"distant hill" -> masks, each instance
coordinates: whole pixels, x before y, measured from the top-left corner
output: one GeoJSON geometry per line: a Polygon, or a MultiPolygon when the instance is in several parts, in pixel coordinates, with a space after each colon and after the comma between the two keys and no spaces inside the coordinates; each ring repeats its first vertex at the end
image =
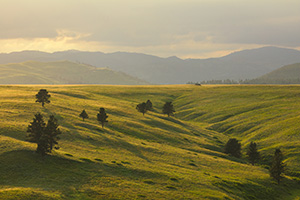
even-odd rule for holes
{"type": "Polygon", "coordinates": [[[296,63],[296,64],[287,65],[280,68],[258,78],[254,79],[250,81],[251,83],[264,84],[300,84],[300,63],[296,63]]]}
{"type": "Polygon", "coordinates": [[[200,59],[181,59],[176,57],[162,58],[145,54],[121,52],[112,53],[92,52],[84,52],[72,50],[52,53],[48,53],[35,51],[29,51],[17,52],[6,54],[0,54],[0,63],[21,62],[29,60],[45,61],[68,60],[75,62],[86,63],[99,67],[107,67],[113,70],[121,71],[135,77],[138,77],[151,83],[158,84],[182,84],[188,82],[195,82],[215,79],[220,80],[231,79],[235,80],[244,79],[252,79],[263,75],[286,65],[300,62],[300,51],[290,49],[273,47],[265,47],[261,48],[236,52],[220,58],[200,59]]]}
{"type": "Polygon", "coordinates": [[[122,72],[117,72],[110,69],[104,68],[99,68],[89,65],[84,64],[80,64],[68,61],[43,62],[33,61],[28,61],[21,63],[16,63],[4,64],[0,65],[0,84],[109,84],[132,85],[147,84],[147,82],[141,80],[128,75],[122,72]]]}

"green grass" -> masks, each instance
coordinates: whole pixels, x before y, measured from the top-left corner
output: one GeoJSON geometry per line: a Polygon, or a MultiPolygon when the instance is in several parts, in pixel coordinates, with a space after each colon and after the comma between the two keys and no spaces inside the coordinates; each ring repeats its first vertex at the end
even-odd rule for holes
{"type": "Polygon", "coordinates": [[[297,177],[300,173],[299,161],[300,86],[205,86],[197,87],[187,86],[0,86],[0,93],[0,174],[0,199],[155,199],[297,199],[298,188],[297,177]],[[252,166],[247,163],[245,158],[236,159],[222,153],[223,146],[231,136],[240,139],[244,150],[251,141],[257,142],[259,149],[264,157],[270,156],[276,148],[281,147],[290,171],[279,187],[270,177],[264,165],[252,166]],[[54,114],[58,120],[63,133],[59,142],[60,149],[43,158],[34,153],[36,145],[26,141],[26,128],[36,112],[41,112],[47,120],[50,114],[54,114]],[[40,88],[46,88],[51,95],[51,103],[42,108],[40,104],[36,103],[34,97],[40,88]],[[160,112],[165,101],[173,101],[176,112],[174,117],[169,118],[160,112]],[[153,103],[154,112],[147,112],[144,116],[135,109],[137,104],[149,100],[153,103]],[[97,123],[96,116],[100,107],[104,107],[109,117],[104,129],[97,123]],[[91,117],[84,121],[78,116],[84,108],[91,117]]]}

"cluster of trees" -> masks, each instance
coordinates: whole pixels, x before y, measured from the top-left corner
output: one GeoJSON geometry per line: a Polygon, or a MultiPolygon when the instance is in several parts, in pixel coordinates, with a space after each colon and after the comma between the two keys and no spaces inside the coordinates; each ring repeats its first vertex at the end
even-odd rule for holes
{"type": "MultiPolygon", "coordinates": [[[[138,111],[139,112],[143,113],[143,115],[148,111],[153,110],[153,106],[151,101],[149,100],[146,101],[148,102],[144,102],[137,105],[136,108],[138,111]]],[[[165,102],[164,106],[163,104],[162,112],[163,114],[167,114],[168,116],[169,118],[169,116],[174,114],[175,110],[172,102],[165,102]]]]}
{"type": "Polygon", "coordinates": [[[148,111],[153,110],[153,106],[151,101],[149,100],[146,101],[148,102],[143,102],[137,105],[136,108],[138,111],[139,113],[140,111],[143,115],[148,111]]]}
{"type": "MultiPolygon", "coordinates": [[[[43,156],[51,152],[53,148],[58,149],[58,144],[59,136],[61,133],[57,120],[53,115],[50,115],[47,125],[44,121],[43,116],[38,112],[28,126],[27,131],[29,133],[28,137],[28,141],[33,142],[37,144],[36,152],[43,156]]],[[[280,149],[276,149],[269,170],[270,176],[276,180],[279,184],[283,177],[282,174],[284,173],[286,165],[283,162],[283,157],[282,153],[280,149]]],[[[242,155],[241,150],[241,144],[236,138],[231,138],[225,145],[224,152],[240,159],[242,155]]],[[[246,152],[247,158],[252,165],[254,165],[259,162],[260,158],[260,154],[258,151],[256,142],[251,142],[246,152]]],[[[41,103],[44,108],[45,103],[50,103],[49,99],[51,96],[46,89],[41,89],[36,95],[36,102],[41,103]]],[[[148,100],[141,103],[136,106],[136,109],[144,115],[148,111],[153,110],[153,106],[152,101],[148,100]]],[[[102,106],[97,115],[97,120],[104,128],[104,124],[108,122],[108,116],[105,110],[102,106]]],[[[172,102],[165,102],[161,112],[169,116],[174,114],[175,110],[172,102]]],[[[84,108],[79,115],[83,120],[90,118],[84,108]]]]}
{"type": "Polygon", "coordinates": [[[300,82],[300,78],[290,79],[283,79],[277,78],[279,79],[269,78],[255,78],[257,79],[253,79],[235,80],[230,79],[220,80],[209,80],[198,82],[194,82],[190,81],[186,83],[188,84],[200,85],[203,84],[299,84],[300,82]]]}
{"type": "Polygon", "coordinates": [[[245,80],[244,79],[243,84],[300,84],[300,78],[290,79],[284,79],[276,78],[278,79],[272,78],[258,78],[256,79],[245,80]]]}
{"type": "MultiPolygon", "coordinates": [[[[39,112],[35,114],[35,115],[32,122],[28,125],[27,130],[28,134],[27,139],[29,141],[37,144],[37,147],[36,152],[41,155],[43,156],[51,152],[53,148],[58,149],[59,149],[58,144],[59,136],[61,133],[60,129],[58,127],[59,125],[56,118],[55,119],[54,115],[50,115],[48,122],[46,124],[42,115],[39,112]]],[[[46,89],[41,89],[36,95],[36,102],[41,103],[44,108],[45,103],[50,103],[49,99],[51,96],[46,89]]]]}
{"type": "MultiPolygon", "coordinates": [[[[27,140],[37,144],[36,152],[43,156],[47,154],[47,153],[51,153],[52,149],[54,148],[58,149],[58,140],[61,139],[57,136],[61,134],[61,130],[57,127],[59,126],[56,118],[52,114],[50,117],[47,124],[44,121],[43,116],[38,112],[28,126],[27,131],[30,134],[27,136],[27,140]]],[[[46,89],[40,89],[36,96],[36,102],[41,103],[43,107],[51,102],[49,99],[51,96],[46,89]]],[[[151,101],[147,99],[147,102],[140,103],[135,108],[144,115],[148,111],[153,110],[153,105],[151,101]]],[[[108,116],[104,108],[102,106],[97,114],[97,120],[101,125],[103,129],[104,125],[107,121],[108,116]]],[[[163,114],[167,114],[168,116],[172,115],[175,111],[172,102],[166,102],[163,107],[162,112],[163,114]]],[[[84,120],[89,118],[89,116],[85,109],[78,115],[84,120]]]]}
{"type": "MultiPolygon", "coordinates": [[[[108,122],[107,117],[108,119],[108,116],[104,108],[102,106],[99,110],[99,112],[97,114],[97,120],[101,125],[103,129],[104,125],[104,124],[108,122]]],[[[85,109],[79,114],[79,118],[80,116],[83,120],[84,122],[84,120],[89,118],[89,116],[85,110],[85,109]]]]}
{"type": "MultiPolygon", "coordinates": [[[[104,108],[102,106],[99,110],[99,113],[97,113],[97,120],[102,126],[103,129],[104,125],[104,124],[108,122],[107,117],[108,119],[108,116],[104,108]]],[[[85,109],[79,114],[79,118],[80,116],[83,120],[84,122],[84,120],[89,118],[89,116],[85,110],[85,109]]]]}
{"type": "MultiPolygon", "coordinates": [[[[36,152],[43,156],[51,152],[53,148],[59,149],[58,145],[59,135],[62,133],[58,127],[59,125],[54,115],[50,115],[47,125],[44,121],[43,117],[40,113],[36,113],[34,117],[32,122],[28,125],[27,130],[28,134],[27,139],[29,141],[37,144],[36,152]]],[[[40,89],[36,96],[36,102],[41,103],[43,108],[46,103],[50,103],[49,99],[51,96],[46,89],[40,89]]],[[[108,116],[106,113],[104,108],[100,108],[99,112],[97,115],[97,119],[99,123],[103,126],[107,121],[108,116]]],[[[87,113],[84,109],[79,115],[83,120],[89,118],[87,113]]]]}
{"type": "Polygon", "coordinates": [[[199,82],[202,84],[242,84],[243,80],[239,80],[239,81],[228,79],[224,79],[226,80],[211,80],[203,81],[199,82]]]}
{"type": "MultiPolygon", "coordinates": [[[[269,169],[270,176],[276,180],[278,184],[279,184],[283,177],[283,173],[284,173],[286,168],[286,164],[283,163],[283,155],[280,149],[276,149],[269,169]]],[[[224,150],[224,152],[240,159],[242,155],[241,150],[241,143],[236,139],[231,137],[225,145],[224,150]]],[[[254,165],[259,162],[260,158],[260,153],[258,152],[257,145],[255,142],[251,142],[247,149],[246,155],[249,162],[253,165],[254,165]]]]}

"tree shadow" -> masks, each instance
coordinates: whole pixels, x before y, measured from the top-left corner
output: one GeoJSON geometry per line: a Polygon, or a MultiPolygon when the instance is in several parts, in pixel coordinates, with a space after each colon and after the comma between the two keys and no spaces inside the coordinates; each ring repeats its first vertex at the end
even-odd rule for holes
{"type": "Polygon", "coordinates": [[[186,125],[179,120],[174,117],[170,116],[171,117],[165,116],[157,116],[158,118],[172,122],[180,125],[184,126],[186,125]]]}
{"type": "Polygon", "coordinates": [[[84,140],[95,146],[103,146],[105,142],[105,146],[109,146],[117,148],[121,148],[131,152],[132,153],[136,155],[136,156],[145,160],[148,162],[151,162],[148,158],[144,156],[137,146],[133,145],[122,139],[117,137],[115,137],[112,139],[108,138],[105,134],[109,134],[111,136],[117,136],[114,132],[107,128],[108,129],[102,128],[100,128],[97,126],[86,123],[76,123],[79,125],[90,130],[89,134],[93,134],[97,137],[101,137],[103,141],[97,140],[98,139],[93,139],[93,137],[87,136],[86,137],[81,135],[78,131],[72,124],[64,122],[63,126],[67,127],[73,133],[75,133],[74,136],[67,136],[70,137],[76,137],[80,139],[80,140],[84,140]]]}
{"type": "Polygon", "coordinates": [[[293,186],[294,183],[288,179],[284,179],[285,187],[282,185],[272,184],[272,180],[270,179],[262,180],[264,179],[255,179],[249,180],[246,182],[242,182],[238,181],[230,180],[219,179],[219,180],[213,183],[213,185],[224,191],[228,193],[232,193],[240,197],[244,197],[246,199],[286,199],[282,197],[284,196],[286,197],[290,195],[290,191],[288,190],[291,190],[295,189],[293,186]],[[289,185],[289,187],[286,186],[289,185]]]}

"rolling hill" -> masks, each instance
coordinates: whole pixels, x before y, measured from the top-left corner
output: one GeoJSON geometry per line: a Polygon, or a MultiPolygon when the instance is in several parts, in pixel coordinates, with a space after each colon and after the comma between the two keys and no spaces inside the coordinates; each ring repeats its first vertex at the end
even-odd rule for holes
{"type": "Polygon", "coordinates": [[[4,64],[0,65],[0,84],[109,84],[130,85],[134,85],[147,84],[147,82],[141,80],[133,77],[121,72],[117,72],[106,68],[97,68],[93,66],[66,61],[43,62],[33,61],[28,61],[21,63],[16,63],[4,64]]]}
{"type": "Polygon", "coordinates": [[[299,127],[300,106],[299,102],[300,86],[204,86],[178,85],[170,86],[70,86],[44,86],[51,95],[51,103],[43,107],[35,101],[34,97],[41,86],[0,86],[1,119],[0,126],[0,199],[146,199],[271,199],[299,199],[300,159],[299,127]],[[26,141],[26,129],[33,117],[38,111],[47,119],[51,113],[58,119],[62,133],[59,143],[60,149],[43,158],[34,153],[37,145],[26,141]],[[288,169],[281,185],[277,185],[269,176],[268,167],[272,155],[277,147],[282,150],[288,169]],[[223,154],[224,143],[233,137],[241,141],[244,156],[239,159],[223,154]],[[246,148],[251,141],[255,141],[262,156],[261,165],[251,166],[245,157],[246,148]],[[136,105],[148,99],[152,101],[154,110],[147,112],[144,116],[135,109],[136,105]],[[161,114],[161,108],[166,101],[173,101],[176,112],[172,118],[161,114]],[[102,129],[96,118],[99,107],[104,107],[109,117],[106,126],[102,129]],[[78,116],[83,108],[91,117],[84,121],[78,116]]]}
{"type": "Polygon", "coordinates": [[[95,52],[68,51],[49,53],[34,51],[29,51],[17,52],[6,54],[0,54],[0,63],[13,63],[23,62],[29,60],[46,61],[69,60],[75,62],[87,63],[99,67],[107,67],[113,70],[121,71],[132,76],[140,78],[150,83],[159,84],[184,84],[190,81],[195,82],[214,79],[219,80],[232,79],[236,80],[243,79],[251,79],[256,78],[286,65],[300,62],[300,52],[296,50],[273,47],[264,47],[262,48],[239,51],[223,57],[206,59],[181,59],[176,57],[162,58],[145,54],[122,52],[109,53],[95,52]]]}
{"type": "Polygon", "coordinates": [[[250,82],[254,83],[263,84],[300,84],[300,63],[296,63],[296,64],[287,65],[280,68],[258,78],[250,81],[250,82]]]}

